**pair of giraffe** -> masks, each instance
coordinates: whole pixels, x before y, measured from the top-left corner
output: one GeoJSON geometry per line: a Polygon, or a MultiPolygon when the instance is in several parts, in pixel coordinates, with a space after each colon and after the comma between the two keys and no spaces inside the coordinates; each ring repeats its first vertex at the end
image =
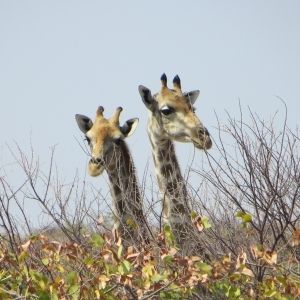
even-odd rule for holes
{"type": "MultiPolygon", "coordinates": [[[[193,106],[199,94],[198,90],[182,93],[180,78],[176,75],[173,80],[173,89],[169,89],[167,85],[167,78],[164,73],[161,77],[162,88],[158,93],[152,95],[150,90],[143,86],[139,86],[139,92],[144,103],[149,111],[148,130],[159,188],[162,198],[162,215],[163,223],[170,225],[178,244],[184,243],[192,230],[191,215],[187,189],[181,173],[177,158],[175,153],[173,141],[186,142],[191,142],[199,149],[209,149],[213,145],[209,133],[195,113],[193,106]]],[[[132,158],[124,139],[133,133],[138,123],[138,118],[127,120],[121,127],[119,120],[122,109],[120,106],[109,120],[103,116],[104,109],[100,106],[97,111],[95,121],[83,115],[76,114],[76,120],[80,129],[85,135],[91,149],[91,158],[88,164],[88,171],[91,176],[99,176],[105,169],[110,181],[112,197],[114,202],[114,213],[116,217],[115,229],[117,228],[124,240],[145,241],[149,240],[150,232],[143,210],[143,204],[132,158]]]]}

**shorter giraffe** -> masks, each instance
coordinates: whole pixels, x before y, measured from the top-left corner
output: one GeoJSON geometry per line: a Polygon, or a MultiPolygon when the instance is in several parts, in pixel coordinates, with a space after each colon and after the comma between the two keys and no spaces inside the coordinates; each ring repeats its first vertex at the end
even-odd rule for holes
{"type": "Polygon", "coordinates": [[[159,92],[153,95],[147,87],[140,85],[139,92],[143,101],[149,112],[148,125],[148,130],[159,188],[163,199],[163,222],[171,226],[176,238],[178,244],[182,246],[185,244],[190,245],[189,241],[193,230],[191,219],[191,211],[189,205],[189,197],[184,179],[181,173],[178,161],[175,152],[173,141],[184,142],[192,142],[197,149],[210,149],[212,146],[212,141],[209,133],[195,113],[193,106],[199,94],[199,90],[183,93],[181,89],[181,83],[180,78],[176,75],[173,80],[173,89],[168,88],[167,83],[167,78],[164,73],[161,77],[162,86],[159,92]]]}
{"type": "Polygon", "coordinates": [[[91,149],[91,158],[88,164],[88,171],[91,176],[99,176],[106,170],[110,182],[114,208],[114,212],[116,219],[114,227],[119,231],[123,239],[127,241],[148,241],[149,233],[143,210],[142,200],[135,172],[135,168],[127,145],[124,140],[134,132],[138,123],[138,119],[134,118],[126,121],[123,126],[119,126],[119,119],[122,108],[117,108],[116,112],[110,119],[106,119],[103,115],[104,108],[101,105],[97,110],[96,117],[94,122],[89,118],[83,115],[77,114],[75,117],[80,130],[84,133],[87,141],[91,149]]]}

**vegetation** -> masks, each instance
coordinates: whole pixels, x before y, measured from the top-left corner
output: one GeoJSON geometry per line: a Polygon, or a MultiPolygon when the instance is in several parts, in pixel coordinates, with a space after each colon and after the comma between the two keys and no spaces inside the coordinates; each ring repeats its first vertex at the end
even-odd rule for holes
{"type": "Polygon", "coordinates": [[[183,252],[179,245],[175,244],[171,229],[167,226],[159,228],[160,215],[153,209],[154,203],[146,199],[147,208],[152,214],[152,241],[148,244],[128,244],[119,237],[117,232],[109,231],[110,216],[101,217],[100,196],[96,191],[88,192],[87,187],[76,179],[69,185],[63,184],[54,172],[52,155],[47,173],[42,172],[34,156],[26,156],[20,148],[12,152],[26,178],[18,187],[13,187],[3,175],[0,179],[0,299],[200,299],[300,299],[300,162],[298,133],[289,129],[285,118],[280,129],[276,128],[274,120],[267,123],[250,111],[245,122],[242,112],[238,121],[228,116],[228,125],[218,127],[219,137],[214,142],[214,150],[206,153],[208,165],[205,170],[193,169],[201,184],[198,190],[194,190],[193,211],[190,219],[200,235],[191,239],[191,250],[198,243],[205,252],[183,252]],[[24,207],[25,201],[31,201],[41,206],[50,226],[34,230],[24,207]]]}

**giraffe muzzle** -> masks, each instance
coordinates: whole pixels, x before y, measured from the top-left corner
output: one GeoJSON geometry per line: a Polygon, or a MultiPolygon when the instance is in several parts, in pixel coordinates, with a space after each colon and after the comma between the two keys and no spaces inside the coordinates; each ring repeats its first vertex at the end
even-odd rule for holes
{"type": "Polygon", "coordinates": [[[192,141],[195,147],[202,150],[204,149],[207,150],[211,148],[212,146],[212,142],[209,131],[204,127],[199,129],[198,130],[197,137],[196,139],[192,139],[192,141]]]}

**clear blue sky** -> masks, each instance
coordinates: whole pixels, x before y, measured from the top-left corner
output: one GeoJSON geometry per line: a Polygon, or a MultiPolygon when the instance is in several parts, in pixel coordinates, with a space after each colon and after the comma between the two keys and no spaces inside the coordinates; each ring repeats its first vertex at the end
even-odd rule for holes
{"type": "MultiPolygon", "coordinates": [[[[87,158],[76,142],[81,136],[74,119],[76,112],[94,117],[97,105],[103,105],[109,116],[120,104],[124,109],[122,120],[134,117],[140,117],[140,123],[136,132],[128,141],[141,179],[147,162],[150,161],[150,172],[154,172],[146,129],[147,112],[137,91],[138,84],[142,84],[157,92],[160,86],[159,76],[165,71],[170,80],[178,73],[181,78],[184,90],[201,89],[201,95],[196,103],[197,113],[208,129],[213,133],[216,125],[215,110],[223,118],[225,109],[234,116],[237,112],[239,99],[244,108],[248,106],[267,118],[277,110],[282,111],[283,107],[274,95],[282,97],[288,105],[289,123],[292,127],[299,125],[300,73],[300,1],[262,1],[258,0],[246,1],[137,1],[41,1],[37,0],[27,1],[0,0],[0,129],[0,166],[6,167],[0,173],[15,177],[17,173],[13,159],[7,150],[6,144],[13,145],[15,140],[25,151],[29,151],[31,141],[35,152],[40,158],[41,165],[47,165],[51,146],[57,145],[55,160],[62,177],[69,181],[78,169],[84,178],[87,158]]],[[[184,171],[193,151],[192,145],[177,145],[179,159],[184,171]]],[[[106,183],[98,179],[86,178],[103,189],[106,183]]],[[[204,160],[203,153],[197,151],[195,162],[204,160]]]]}

